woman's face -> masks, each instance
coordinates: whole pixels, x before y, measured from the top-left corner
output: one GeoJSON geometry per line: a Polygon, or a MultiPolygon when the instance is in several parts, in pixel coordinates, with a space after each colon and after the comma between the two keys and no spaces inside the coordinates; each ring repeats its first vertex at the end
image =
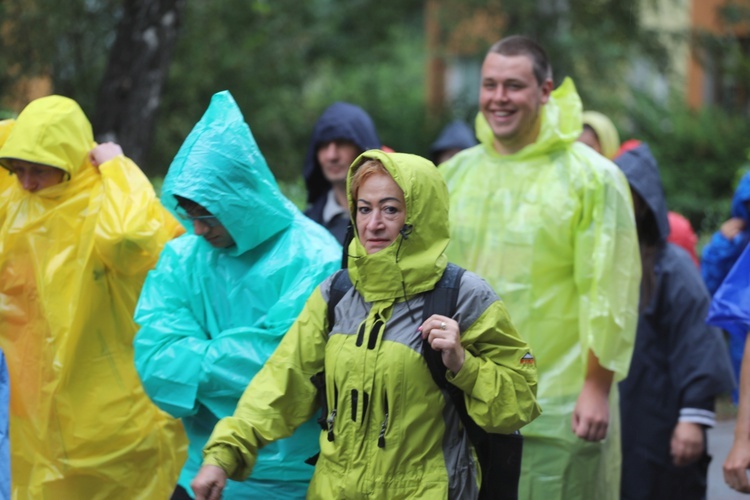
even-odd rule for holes
{"type": "Polygon", "coordinates": [[[372,254],[390,245],[397,237],[405,222],[405,202],[403,192],[395,181],[388,175],[377,173],[366,178],[359,188],[356,201],[356,225],[360,241],[368,254],[372,254]]]}

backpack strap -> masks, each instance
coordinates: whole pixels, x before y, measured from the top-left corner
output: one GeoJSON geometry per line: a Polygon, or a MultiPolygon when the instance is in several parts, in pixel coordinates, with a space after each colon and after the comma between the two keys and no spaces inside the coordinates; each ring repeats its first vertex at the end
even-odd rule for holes
{"type": "MultiPolygon", "coordinates": [[[[456,310],[460,284],[465,269],[453,264],[449,263],[440,279],[433,290],[425,294],[422,322],[426,321],[429,317],[435,314],[452,317],[456,310]]],[[[446,368],[442,361],[441,353],[432,349],[426,338],[423,342],[423,356],[429,368],[434,381],[441,389],[445,389],[448,384],[445,376],[446,368]]]]}
{"type": "MultiPolygon", "coordinates": [[[[463,391],[447,381],[446,376],[447,367],[443,364],[441,352],[433,349],[426,338],[422,342],[423,356],[427,364],[433,379],[438,387],[447,393],[448,399],[453,403],[470,440],[474,444],[481,465],[484,461],[486,432],[477,425],[468,413],[465,402],[463,391]]],[[[465,270],[459,266],[449,263],[443,275],[434,289],[426,294],[423,312],[423,322],[435,313],[452,318],[456,311],[460,282],[465,270]]]]}
{"type": "MultiPolygon", "coordinates": [[[[479,500],[518,500],[518,487],[520,478],[523,441],[521,434],[517,431],[511,434],[500,434],[488,433],[476,424],[467,411],[463,391],[446,380],[447,367],[443,364],[441,353],[432,349],[428,341],[423,339],[423,356],[436,384],[453,404],[467,433],[469,439],[473,445],[483,473],[479,496],[479,500]]],[[[451,317],[455,314],[461,279],[465,270],[449,263],[441,279],[433,290],[425,294],[425,302],[423,312],[423,322],[433,314],[451,317]]]]}
{"type": "Polygon", "coordinates": [[[327,313],[329,333],[335,322],[335,308],[336,306],[347,292],[353,285],[349,276],[348,271],[346,268],[336,271],[332,279],[329,291],[329,296],[327,313]]]}

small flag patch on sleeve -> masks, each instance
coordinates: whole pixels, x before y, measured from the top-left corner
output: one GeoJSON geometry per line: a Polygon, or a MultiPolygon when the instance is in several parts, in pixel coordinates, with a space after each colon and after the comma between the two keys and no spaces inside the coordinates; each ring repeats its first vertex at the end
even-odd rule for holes
{"type": "Polygon", "coordinates": [[[520,360],[521,365],[522,364],[527,364],[532,365],[530,364],[535,364],[535,359],[531,353],[527,352],[520,360]]]}

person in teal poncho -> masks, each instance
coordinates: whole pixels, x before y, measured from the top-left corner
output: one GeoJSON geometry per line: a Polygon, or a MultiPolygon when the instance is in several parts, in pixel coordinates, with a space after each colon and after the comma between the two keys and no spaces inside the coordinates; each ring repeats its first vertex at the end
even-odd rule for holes
{"type": "Polygon", "coordinates": [[[631,198],[626,179],[613,163],[576,140],[582,131],[581,102],[569,78],[553,91],[551,66],[542,47],[526,37],[514,36],[501,40],[490,49],[483,63],[476,131],[480,144],[461,152],[440,167],[450,193],[451,243],[446,252],[448,259],[483,276],[504,300],[519,332],[535,352],[539,374],[538,398],[543,414],[523,429],[525,440],[519,498],[568,499],[618,498],[620,477],[620,444],[616,384],[627,374],[634,343],[641,264],[631,198]]]}
{"type": "MultiPolygon", "coordinates": [[[[326,230],[304,216],[280,191],[233,97],[227,91],[215,94],[206,113],[190,133],[170,167],[162,189],[162,202],[180,218],[189,233],[171,242],[162,253],[156,268],[148,276],[134,317],[141,328],[135,339],[135,364],[148,394],[159,407],[182,420],[190,441],[188,459],[182,471],[176,495],[192,495],[188,484],[202,463],[201,451],[218,419],[232,414],[243,391],[271,354],[304,305],[313,288],[340,266],[341,248],[326,230]]],[[[314,469],[304,461],[317,453],[319,428],[313,419],[301,426],[293,436],[263,449],[252,477],[241,483],[232,483],[226,490],[227,498],[303,498],[314,469]]]]}

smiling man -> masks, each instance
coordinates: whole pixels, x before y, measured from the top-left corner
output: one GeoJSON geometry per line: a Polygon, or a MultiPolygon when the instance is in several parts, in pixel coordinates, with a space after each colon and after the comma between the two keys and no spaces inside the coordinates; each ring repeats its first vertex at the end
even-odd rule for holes
{"type": "Polygon", "coordinates": [[[440,167],[449,188],[451,243],[447,251],[448,259],[484,277],[503,298],[519,332],[535,351],[539,377],[538,399],[544,413],[523,429],[525,440],[519,498],[618,498],[620,477],[620,443],[616,387],[613,382],[626,377],[635,336],[640,260],[628,183],[615,165],[576,140],[582,129],[581,102],[570,79],[553,91],[552,71],[544,49],[527,37],[511,36],[490,47],[483,64],[476,130],[480,144],[461,152],[440,167]]]}

